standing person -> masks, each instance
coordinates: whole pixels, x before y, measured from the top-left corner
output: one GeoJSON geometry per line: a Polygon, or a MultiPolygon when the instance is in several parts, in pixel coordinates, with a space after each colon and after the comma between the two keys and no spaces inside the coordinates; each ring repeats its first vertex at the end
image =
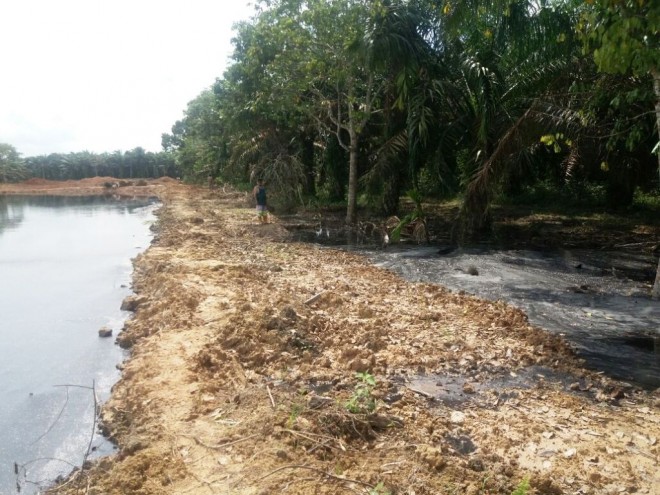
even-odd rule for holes
{"type": "Polygon", "coordinates": [[[256,201],[256,209],[258,218],[260,224],[269,223],[267,207],[266,190],[264,184],[263,179],[258,179],[257,184],[253,190],[253,195],[256,201]]]}

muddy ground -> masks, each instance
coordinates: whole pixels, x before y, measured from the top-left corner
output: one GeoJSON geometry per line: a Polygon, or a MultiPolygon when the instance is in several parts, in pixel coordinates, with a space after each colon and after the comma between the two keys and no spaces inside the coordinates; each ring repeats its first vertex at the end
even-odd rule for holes
{"type": "MultiPolygon", "coordinates": [[[[488,302],[435,285],[407,283],[391,272],[372,267],[359,255],[290,241],[289,233],[275,217],[270,225],[257,225],[248,197],[244,193],[202,190],[162,178],[130,193],[160,196],[163,202],[152,247],[134,260],[134,314],[118,337],[118,343],[132,352],[101,414],[104,431],[118,444],[118,454],[93,462],[49,494],[412,494],[508,495],[528,481],[530,494],[660,494],[660,392],[645,392],[585,370],[562,340],[528,324],[525,314],[500,302],[488,302]]],[[[31,193],[107,193],[101,179],[64,186],[33,183],[31,193]]]]}

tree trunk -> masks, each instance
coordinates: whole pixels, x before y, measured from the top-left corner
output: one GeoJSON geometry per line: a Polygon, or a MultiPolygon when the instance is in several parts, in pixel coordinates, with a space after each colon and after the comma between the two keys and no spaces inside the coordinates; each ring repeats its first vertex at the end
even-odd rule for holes
{"type": "MultiPolygon", "coordinates": [[[[400,201],[401,189],[404,182],[401,173],[396,173],[391,176],[384,179],[384,183],[383,185],[384,189],[382,201],[382,212],[386,215],[395,215],[398,211],[400,201]]],[[[397,170],[404,170],[400,166],[397,170]]]]}
{"type": "Polygon", "coordinates": [[[349,131],[350,140],[349,151],[349,174],[346,222],[351,225],[357,223],[357,193],[358,171],[358,137],[357,132],[351,128],[349,131]]]}
{"type": "Polygon", "coordinates": [[[310,196],[316,196],[315,180],[314,147],[314,136],[310,134],[304,134],[301,136],[302,150],[302,160],[305,172],[304,194],[310,196]]]}
{"type": "MultiPolygon", "coordinates": [[[[655,107],[656,115],[656,123],[659,139],[660,141],[660,70],[652,70],[653,81],[654,85],[654,90],[656,97],[655,107]]],[[[660,259],[659,259],[655,282],[652,291],[652,298],[656,299],[660,299],[660,259]]],[[[660,185],[660,150],[658,150],[658,159],[659,187],[660,185]]]]}

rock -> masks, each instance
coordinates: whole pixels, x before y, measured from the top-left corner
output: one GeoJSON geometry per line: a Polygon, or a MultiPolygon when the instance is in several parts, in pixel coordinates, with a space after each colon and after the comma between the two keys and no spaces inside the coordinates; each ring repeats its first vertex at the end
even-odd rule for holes
{"type": "Polygon", "coordinates": [[[335,401],[331,397],[320,396],[313,394],[308,400],[308,407],[311,409],[319,409],[331,404],[335,401]]]}
{"type": "Polygon", "coordinates": [[[453,424],[462,425],[465,421],[465,415],[463,412],[457,411],[453,411],[450,416],[450,422],[453,424]]]}
{"type": "Polygon", "coordinates": [[[131,295],[126,297],[123,301],[120,309],[126,311],[136,311],[139,306],[143,304],[146,300],[146,298],[142,296],[131,295]]]}
{"type": "Polygon", "coordinates": [[[476,392],[476,390],[473,384],[467,383],[465,383],[462,388],[464,393],[469,394],[475,394],[476,392]]]}
{"type": "Polygon", "coordinates": [[[417,455],[420,460],[431,468],[437,471],[442,470],[447,464],[442,454],[441,450],[427,445],[420,445],[417,450],[417,455]]]}
{"type": "Polygon", "coordinates": [[[113,330],[110,328],[104,326],[99,329],[98,332],[99,337],[103,338],[107,338],[112,336],[113,330]]]}
{"type": "Polygon", "coordinates": [[[372,365],[371,362],[365,359],[356,358],[349,363],[349,370],[357,372],[368,372],[371,368],[372,365]]]}
{"type": "Polygon", "coordinates": [[[482,459],[478,457],[474,457],[469,460],[467,466],[470,469],[477,472],[481,472],[485,470],[485,468],[484,463],[482,459]]]}

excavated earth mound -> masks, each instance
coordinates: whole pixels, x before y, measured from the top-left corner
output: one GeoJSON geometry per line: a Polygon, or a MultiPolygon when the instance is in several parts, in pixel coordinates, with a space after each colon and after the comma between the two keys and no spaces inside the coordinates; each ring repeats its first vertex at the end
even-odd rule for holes
{"type": "Polygon", "coordinates": [[[660,494],[660,397],[586,371],[561,339],[529,325],[524,313],[501,302],[489,302],[434,285],[409,283],[390,272],[371,266],[357,254],[293,242],[279,222],[258,226],[246,194],[204,190],[161,179],[146,186],[162,200],[156,238],[149,250],[134,260],[134,313],[117,340],[132,353],[102,412],[102,428],[118,445],[118,454],[92,462],[49,494],[349,494],[510,494],[515,491],[532,494],[660,494]]]}

